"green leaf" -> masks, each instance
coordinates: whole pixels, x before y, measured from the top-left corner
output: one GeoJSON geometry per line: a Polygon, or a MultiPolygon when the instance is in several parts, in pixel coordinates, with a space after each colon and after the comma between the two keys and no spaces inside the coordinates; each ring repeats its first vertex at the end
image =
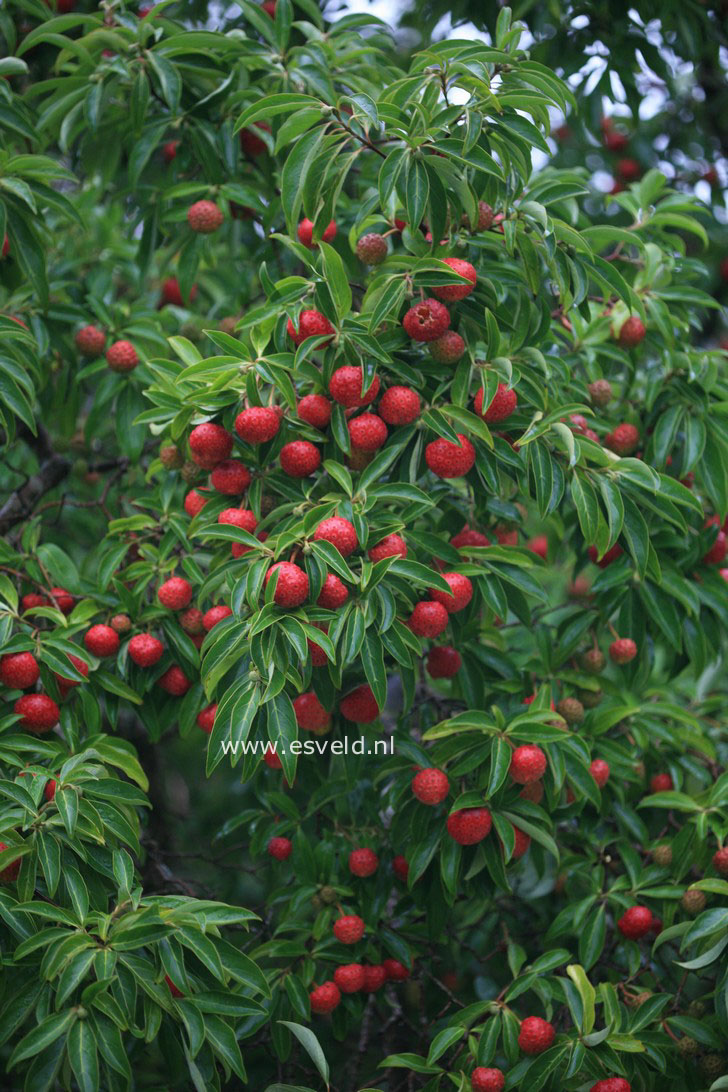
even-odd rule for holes
{"type": "Polygon", "coordinates": [[[315,1034],[309,1029],[297,1023],[285,1020],[279,1022],[288,1028],[294,1035],[311,1059],[327,1087],[329,1083],[329,1067],[322,1049],[315,1034]]]}

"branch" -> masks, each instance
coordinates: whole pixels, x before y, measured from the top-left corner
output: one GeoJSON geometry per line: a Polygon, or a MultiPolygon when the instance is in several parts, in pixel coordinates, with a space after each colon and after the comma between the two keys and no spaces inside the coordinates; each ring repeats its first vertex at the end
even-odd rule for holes
{"type": "Polygon", "coordinates": [[[70,471],[71,464],[69,460],[57,454],[52,454],[41,464],[37,473],[30,477],[26,484],[12,494],[0,510],[0,534],[5,534],[14,526],[30,514],[38,500],[62,481],[70,471]]]}

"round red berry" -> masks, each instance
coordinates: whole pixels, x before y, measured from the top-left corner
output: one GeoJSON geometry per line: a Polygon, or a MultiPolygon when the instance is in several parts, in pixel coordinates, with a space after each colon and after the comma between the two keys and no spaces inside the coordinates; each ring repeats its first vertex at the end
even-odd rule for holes
{"type": "Polygon", "coordinates": [[[395,533],[392,533],[379,541],[375,546],[371,547],[368,551],[368,556],[371,561],[376,562],[389,557],[398,557],[403,559],[407,557],[407,547],[405,542],[401,536],[395,533]]]}
{"type": "Polygon", "coordinates": [[[90,653],[100,658],[115,656],[120,646],[120,639],[118,634],[110,625],[96,624],[89,629],[84,636],[84,645],[90,653]]]}
{"type": "Polygon", "coordinates": [[[298,403],[297,412],[300,419],[321,430],[327,427],[331,418],[331,402],[324,395],[316,394],[311,394],[303,397],[298,403]]]}
{"type": "Polygon", "coordinates": [[[461,531],[451,538],[450,542],[456,548],[462,550],[468,547],[485,547],[490,545],[490,541],[486,535],[465,525],[461,531]]]}
{"type": "Polygon", "coordinates": [[[106,340],[106,335],[103,330],[93,325],[86,325],[75,334],[75,344],[79,351],[82,355],[95,358],[101,355],[104,351],[106,340]]]}
{"type": "Polygon", "coordinates": [[[522,1021],[518,1038],[518,1044],[522,1051],[529,1055],[537,1055],[548,1049],[553,1043],[555,1036],[555,1029],[550,1023],[539,1017],[527,1017],[522,1021]]]}
{"type": "Polygon", "coordinates": [[[223,605],[217,605],[208,609],[204,614],[202,618],[202,626],[207,633],[218,624],[228,617],[233,613],[230,607],[223,605]]]}
{"type": "Polygon", "coordinates": [[[379,860],[376,854],[369,848],[354,849],[349,855],[348,862],[349,869],[353,875],[363,878],[369,877],[375,873],[379,864],[379,860]]]}
{"type": "Polygon", "coordinates": [[[650,781],[650,788],[652,793],[656,793],[670,791],[674,790],[674,785],[673,780],[670,774],[665,772],[654,775],[650,781]]]}
{"type": "Polygon", "coordinates": [[[208,734],[212,732],[214,725],[214,721],[217,708],[217,704],[213,703],[205,707],[197,716],[196,720],[197,724],[201,730],[208,734]]]}
{"type": "Polygon", "coordinates": [[[244,464],[238,460],[232,459],[226,459],[216,465],[210,476],[210,482],[213,488],[226,495],[240,495],[249,487],[251,480],[250,472],[244,464]]]}
{"type": "Polygon", "coordinates": [[[139,358],[134,346],[128,341],[124,340],[120,340],[113,343],[106,352],[106,358],[109,368],[113,371],[120,373],[124,373],[129,372],[136,368],[139,363],[139,358]]]}
{"type": "Polygon", "coordinates": [[[528,850],[530,846],[531,840],[530,836],[517,827],[513,827],[514,833],[515,841],[512,859],[517,860],[521,858],[528,850]]]}
{"type": "Polygon", "coordinates": [[[618,341],[621,346],[625,348],[633,348],[640,344],[646,335],[646,327],[640,318],[636,316],[630,316],[623,324],[620,329],[618,337],[618,341]]]}
{"type": "Polygon", "coordinates": [[[346,365],[335,370],[329,383],[329,392],[335,401],[346,408],[361,408],[371,403],[377,396],[380,384],[378,376],[374,376],[366,392],[362,394],[363,372],[361,367],[346,365]]]}
{"type": "MultiPolygon", "coordinates": [[[[81,684],[79,680],[66,677],[58,673],[54,672],[54,676],[59,686],[62,696],[66,697],[67,692],[81,684]]],[[[83,660],[69,653],[68,658],[79,673],[85,678],[89,675],[89,665],[83,660]]]]}
{"type": "Polygon", "coordinates": [[[327,731],[331,723],[331,716],[313,691],[300,694],[292,703],[298,726],[304,730],[313,732],[318,734],[327,731]]]}
{"type": "Polygon", "coordinates": [[[339,989],[333,981],[328,981],[310,991],[309,998],[312,1012],[319,1014],[327,1014],[334,1010],[340,1002],[341,996],[339,989]]]}
{"type": "Polygon", "coordinates": [[[632,1085],[626,1079],[618,1077],[613,1077],[598,1081],[591,1087],[590,1092],[631,1092],[632,1085]]]}
{"type": "Polygon", "coordinates": [[[189,207],[187,214],[187,221],[192,231],[196,233],[211,234],[218,230],[224,220],[223,212],[214,202],[207,200],[200,200],[189,207]]]}
{"type": "Polygon", "coordinates": [[[193,489],[186,494],[184,502],[184,509],[187,515],[193,518],[200,512],[207,502],[207,498],[204,493],[193,489]]]}
{"type": "Polygon", "coordinates": [[[435,679],[442,678],[450,678],[456,675],[462,666],[462,658],[456,649],[451,646],[435,646],[428,653],[426,664],[427,671],[431,678],[435,679]]]}
{"type": "Polygon", "coordinates": [[[441,770],[433,768],[424,768],[416,773],[411,784],[413,793],[420,802],[429,806],[439,805],[449,794],[449,781],[446,774],[441,770]]]}
{"type": "Polygon", "coordinates": [[[618,638],[609,646],[609,653],[610,657],[614,663],[621,665],[628,663],[636,657],[638,651],[636,643],[632,640],[628,638],[618,638]]]}
{"type": "MultiPolygon", "coordinates": [[[[290,318],[287,323],[287,332],[296,346],[300,345],[309,337],[321,337],[335,334],[335,329],[326,317],[319,311],[311,309],[301,311],[298,320],[298,328],[290,318]]],[[[330,344],[332,336],[320,346],[323,348],[330,344]]]]}
{"type": "Polygon", "coordinates": [[[407,624],[414,634],[421,637],[432,638],[439,636],[448,625],[448,613],[444,606],[439,602],[423,600],[416,604],[407,624]]]}
{"type": "Polygon", "coordinates": [[[541,779],[547,767],[547,759],[541,748],[533,744],[526,744],[518,747],[514,750],[511,760],[509,772],[512,779],[519,784],[527,784],[541,779]]]}
{"type": "Polygon", "coordinates": [[[385,260],[388,254],[388,248],[386,239],[383,235],[376,233],[370,233],[360,237],[356,245],[356,253],[358,258],[367,265],[379,265],[385,260]]]}
{"type": "Polygon", "coordinates": [[[626,422],[615,427],[614,430],[605,437],[605,444],[618,455],[623,456],[627,456],[632,454],[636,450],[639,445],[640,438],[638,429],[633,425],[626,422]]]}
{"type": "Polygon", "coordinates": [[[471,470],[475,461],[475,449],[467,437],[462,434],[458,433],[458,445],[440,436],[428,444],[425,450],[425,460],[428,467],[438,476],[442,478],[454,478],[463,476],[471,470]]]}
{"type": "Polygon", "coordinates": [[[464,339],[457,332],[447,329],[444,334],[436,340],[429,343],[428,348],[431,356],[437,363],[446,364],[453,364],[460,360],[465,353],[466,347],[464,339]]]}
{"type": "Polygon", "coordinates": [[[278,572],[278,578],[273,600],[280,606],[290,608],[299,606],[308,599],[309,589],[309,579],[306,573],[296,564],[284,561],[275,563],[268,571],[265,578],[265,584],[267,585],[273,573],[278,572]]]}
{"type": "Polygon", "coordinates": [[[471,1086],[472,1092],[502,1092],[505,1087],[505,1077],[503,1073],[500,1069],[488,1067],[478,1067],[471,1073],[471,1086]]]}
{"type": "Polygon", "coordinates": [[[379,416],[389,425],[406,425],[411,423],[419,417],[421,409],[420,395],[410,387],[400,386],[394,386],[387,389],[381,397],[378,408],[379,416]]]}
{"type": "Polygon", "coordinates": [[[636,940],[642,938],[652,930],[653,924],[653,913],[646,907],[637,905],[627,910],[617,922],[618,927],[624,938],[636,940]]]}
{"type": "Polygon", "coordinates": [[[349,595],[348,589],[336,574],[329,573],[325,579],[317,600],[317,605],[327,609],[338,609],[342,607],[347,600],[349,595]]]}
{"type": "Polygon", "coordinates": [[[713,856],[712,861],[713,866],[718,873],[723,876],[728,876],[728,846],[724,846],[716,851],[713,856]]]}
{"type": "Polygon", "coordinates": [[[481,841],[489,834],[492,824],[490,812],[484,808],[472,808],[455,811],[447,817],[446,827],[449,835],[458,843],[462,845],[468,845],[475,844],[481,841]]]}
{"type": "Polygon", "coordinates": [[[443,260],[454,272],[467,279],[470,283],[466,284],[461,282],[435,287],[431,290],[438,299],[450,302],[462,300],[472,293],[477,283],[477,274],[473,265],[465,260],[456,258],[447,258],[443,260]]]}
{"type": "Polygon", "coordinates": [[[210,422],[206,422],[194,428],[189,437],[189,445],[193,460],[202,468],[210,470],[229,457],[232,451],[233,437],[221,426],[210,422]]]}
{"type": "Polygon", "coordinates": [[[506,419],[516,410],[518,402],[516,391],[508,388],[505,384],[499,383],[495,394],[487,409],[483,412],[484,391],[481,387],[476,394],[474,405],[476,413],[481,416],[488,423],[495,423],[506,419]]]}
{"type": "Polygon", "coordinates": [[[394,857],[392,864],[393,869],[396,875],[402,882],[407,882],[409,867],[407,860],[401,854],[394,857]]]}
{"type": "Polygon", "coordinates": [[[384,965],[370,965],[364,967],[364,992],[376,992],[384,986],[387,980],[387,973],[384,965]]]}
{"type": "Polygon", "coordinates": [[[331,517],[322,521],[317,528],[313,537],[315,541],[326,541],[335,546],[343,557],[349,557],[358,547],[358,540],[355,528],[350,521],[340,517],[331,517]]]}
{"type": "Polygon", "coordinates": [[[334,936],[342,943],[347,944],[355,944],[361,939],[365,931],[365,923],[358,915],[343,915],[334,922],[333,929],[334,936]]]}
{"type": "Polygon", "coordinates": [[[337,967],[334,973],[334,981],[336,985],[342,993],[349,994],[357,992],[363,989],[365,981],[364,967],[360,964],[355,963],[337,967]]]}
{"type": "Polygon", "coordinates": [[[284,861],[291,855],[293,848],[293,844],[288,838],[282,837],[274,837],[269,840],[267,848],[269,855],[279,861],[284,861]]]}
{"type": "Polygon", "coordinates": [[[39,666],[34,656],[29,652],[10,653],[0,658],[0,682],[10,689],[28,689],[36,684],[40,675],[39,666]]]}
{"type": "MultiPolygon", "coordinates": [[[[315,248],[318,244],[313,239],[314,223],[305,217],[299,224],[297,230],[298,239],[304,245],[310,248],[315,248]]],[[[337,233],[337,224],[332,219],[327,226],[322,235],[322,241],[329,243],[334,239],[337,233]]]]}
{"type": "Polygon", "coordinates": [[[148,634],[140,634],[131,638],[128,648],[130,658],[140,667],[149,667],[155,665],[161,657],[164,651],[164,647],[161,641],[148,634]]]}
{"type": "Polygon", "coordinates": [[[606,784],[610,775],[610,767],[608,763],[601,759],[596,759],[591,762],[589,769],[592,776],[599,788],[603,788],[606,784]]]}
{"type": "Polygon", "coordinates": [[[270,768],[278,770],[282,769],[282,763],[279,757],[272,747],[268,747],[264,753],[263,758],[264,763],[270,768]]]}
{"type": "Polygon", "coordinates": [[[191,600],[193,592],[192,585],[183,577],[171,577],[160,586],[157,593],[160,603],[167,608],[174,610],[181,610],[188,606],[191,600]]]}
{"type": "Polygon", "coordinates": [[[425,299],[414,305],[405,315],[402,324],[408,336],[414,340],[422,342],[430,342],[435,341],[443,335],[450,325],[450,315],[446,307],[436,299],[425,299]]]}
{"type": "Polygon", "coordinates": [[[281,420],[281,415],[278,409],[271,407],[260,407],[256,406],[244,409],[237,416],[235,422],[235,429],[239,437],[244,441],[251,444],[260,444],[270,441],[279,431],[281,420]]]}
{"type": "Polygon", "coordinates": [[[14,703],[14,712],[21,717],[19,726],[34,734],[44,734],[52,730],[59,721],[60,710],[56,702],[45,693],[24,695],[14,703]]]}
{"type": "Polygon", "coordinates": [[[371,413],[366,413],[349,421],[348,430],[352,447],[360,451],[371,452],[378,450],[386,441],[388,433],[386,424],[378,415],[371,413]]]}
{"type": "Polygon", "coordinates": [[[321,454],[318,448],[308,441],[293,441],[283,445],[279,456],[281,468],[289,477],[302,478],[309,476],[317,470],[321,463],[321,454]]]}
{"type": "Polygon", "coordinates": [[[407,980],[410,976],[410,970],[403,964],[397,960],[390,958],[383,961],[382,966],[389,981],[398,982],[407,980]]]}
{"type": "Polygon", "coordinates": [[[181,668],[176,664],[167,669],[157,681],[157,685],[166,692],[172,696],[179,697],[184,695],[189,689],[192,683],[185,675],[181,668]]]}
{"type": "Polygon", "coordinates": [[[198,292],[197,285],[192,285],[190,291],[188,300],[184,301],[178,279],[175,277],[171,277],[164,280],[161,287],[161,297],[159,306],[170,305],[182,307],[188,303],[192,303],[196,299],[198,292]]]}
{"type": "MultiPolygon", "coordinates": [[[[242,150],[251,157],[257,157],[264,154],[267,150],[267,146],[264,140],[256,134],[255,129],[251,128],[245,128],[240,131],[239,137],[242,150]]],[[[260,130],[270,133],[271,129],[269,124],[263,121],[254,122],[255,127],[260,130]]]]}
{"type": "Polygon", "coordinates": [[[344,718],[355,723],[370,723],[378,718],[380,711],[379,707],[372,691],[368,684],[362,684],[342,698],[339,705],[339,711],[344,718]]]}
{"type": "Polygon", "coordinates": [[[443,605],[449,614],[461,611],[470,603],[473,595],[473,587],[469,578],[463,574],[452,572],[442,574],[443,578],[451,588],[450,594],[444,592],[439,589],[428,589],[432,599],[443,605]]]}

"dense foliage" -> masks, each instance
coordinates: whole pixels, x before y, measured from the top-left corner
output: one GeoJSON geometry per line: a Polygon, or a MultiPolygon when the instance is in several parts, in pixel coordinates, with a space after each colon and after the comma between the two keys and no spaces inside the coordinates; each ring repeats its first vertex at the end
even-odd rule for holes
{"type": "Polygon", "coordinates": [[[661,24],[642,24],[638,8],[595,4],[418,4],[419,46],[364,13],[325,18],[315,0],[242,1],[208,25],[204,4],[9,0],[0,7],[0,438],[0,942],[0,1032],[6,1089],[269,1089],[633,1092],[727,1089],[728,977],[728,773],[725,769],[728,485],[728,383],[719,326],[725,285],[725,111],[706,108],[706,87],[725,89],[720,18],[710,5],[668,4],[661,24]],[[446,13],[475,22],[480,38],[431,35],[446,13]],[[589,80],[583,57],[595,43],[613,59],[589,80]],[[651,120],[638,115],[650,78],[663,96],[651,120]]]}

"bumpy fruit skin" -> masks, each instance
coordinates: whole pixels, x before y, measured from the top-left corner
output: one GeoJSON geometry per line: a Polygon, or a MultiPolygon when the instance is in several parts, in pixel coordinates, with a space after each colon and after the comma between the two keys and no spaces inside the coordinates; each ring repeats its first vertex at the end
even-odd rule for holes
{"type": "Polygon", "coordinates": [[[173,140],[164,143],[162,147],[162,157],[164,162],[168,165],[176,158],[180,140],[173,140]]]}
{"type": "Polygon", "coordinates": [[[347,600],[349,595],[348,589],[336,574],[329,573],[326,578],[323,584],[317,600],[317,605],[324,608],[333,610],[340,609],[347,600]]]}
{"type": "Polygon", "coordinates": [[[414,340],[422,342],[430,342],[435,341],[443,335],[450,325],[450,315],[447,309],[442,303],[435,299],[428,298],[417,303],[405,314],[402,324],[408,336],[414,340]]]}
{"type": "Polygon", "coordinates": [[[113,343],[106,352],[106,357],[107,363],[110,369],[118,373],[126,373],[131,371],[136,368],[139,363],[139,358],[134,346],[128,341],[124,340],[120,340],[113,343]]]}
{"type": "Polygon", "coordinates": [[[462,221],[465,226],[469,226],[473,232],[480,232],[489,230],[493,223],[494,217],[494,211],[491,206],[481,199],[478,203],[477,218],[474,224],[467,216],[463,215],[462,221]]]}
{"type": "Polygon", "coordinates": [[[169,609],[176,610],[181,610],[188,606],[192,598],[193,590],[189,582],[181,577],[171,577],[158,588],[157,596],[161,604],[169,609]]]}
{"type": "Polygon", "coordinates": [[[611,401],[613,394],[611,384],[606,379],[598,379],[588,385],[588,389],[591,401],[596,406],[602,408],[606,406],[611,401]]]}
{"type": "Polygon", "coordinates": [[[466,278],[471,283],[467,284],[459,282],[448,285],[432,287],[432,292],[438,299],[448,302],[454,302],[464,299],[473,292],[477,282],[477,273],[475,267],[470,263],[462,259],[449,257],[443,260],[454,272],[466,278]]]}
{"type": "MultiPolygon", "coordinates": [[[[62,696],[65,697],[70,690],[80,685],[79,680],[66,677],[58,673],[54,672],[54,676],[58,684],[62,696]]],[[[67,655],[74,668],[85,678],[89,675],[89,665],[84,661],[72,654],[67,655]]]]}
{"type": "Polygon", "coordinates": [[[389,981],[399,982],[407,980],[410,976],[410,970],[403,964],[397,960],[390,958],[384,960],[381,966],[384,970],[389,981]]]}
{"type": "Polygon", "coordinates": [[[486,535],[465,525],[461,531],[451,538],[450,542],[456,549],[463,550],[469,547],[485,547],[490,545],[490,541],[486,535]]]}
{"type": "Polygon", "coordinates": [[[210,483],[217,491],[230,496],[243,494],[250,484],[251,478],[249,470],[243,463],[235,459],[226,459],[216,465],[210,476],[210,483]]]}
{"type": "Polygon", "coordinates": [[[89,629],[84,636],[84,645],[90,653],[100,658],[110,657],[116,655],[120,646],[120,639],[117,632],[110,626],[102,624],[96,624],[89,629]]]}
{"type": "Polygon", "coordinates": [[[674,784],[671,775],[665,772],[654,775],[650,781],[650,789],[652,793],[670,791],[674,789],[674,784]]]}
{"type": "Polygon", "coordinates": [[[22,652],[8,654],[0,658],[0,682],[10,689],[28,689],[36,684],[40,675],[39,666],[33,655],[29,652],[22,652]]]}
{"type": "MultiPolygon", "coordinates": [[[[326,317],[320,312],[314,309],[302,310],[299,316],[297,329],[290,318],[287,323],[287,332],[297,346],[301,345],[308,337],[319,337],[335,334],[335,329],[326,317]]],[[[327,342],[323,343],[322,348],[330,343],[331,337],[327,342]]]]}
{"type": "Polygon", "coordinates": [[[228,508],[219,513],[217,523],[224,525],[236,526],[252,535],[257,527],[257,520],[253,512],[249,509],[235,508],[228,508]]]}
{"type": "Polygon", "coordinates": [[[310,991],[309,998],[312,1012],[319,1014],[327,1014],[333,1011],[340,1004],[341,996],[339,989],[333,981],[328,981],[310,991]]]}
{"type": "Polygon", "coordinates": [[[217,709],[217,703],[212,703],[204,708],[197,716],[196,721],[199,728],[204,732],[208,734],[212,732],[214,725],[214,721],[217,709]]]}
{"type": "Polygon", "coordinates": [[[223,605],[217,605],[208,609],[204,614],[202,618],[202,626],[207,633],[226,618],[231,616],[233,612],[230,607],[223,605]]]}
{"type": "Polygon", "coordinates": [[[371,413],[366,413],[349,421],[348,428],[351,444],[354,449],[366,452],[373,452],[379,449],[386,441],[388,433],[386,424],[378,415],[371,413]]]}
{"type": "Polygon", "coordinates": [[[303,397],[298,403],[297,412],[300,419],[321,430],[325,429],[330,422],[332,409],[331,403],[324,395],[316,394],[311,394],[303,397]]]}
{"type": "Polygon", "coordinates": [[[189,437],[189,445],[193,460],[203,469],[211,470],[221,462],[229,457],[232,451],[233,437],[221,426],[208,421],[194,428],[189,437]]]}
{"type": "Polygon", "coordinates": [[[267,585],[273,573],[278,571],[278,579],[274,596],[275,603],[281,607],[292,608],[299,606],[308,599],[309,589],[309,579],[306,573],[296,564],[284,561],[275,563],[268,571],[265,578],[265,584],[267,585]]]}
{"type": "Polygon", "coordinates": [[[310,691],[299,695],[292,703],[298,726],[304,730],[319,734],[328,730],[331,723],[331,717],[314,692],[310,691]]]}
{"type": "Polygon", "coordinates": [[[409,627],[418,637],[433,638],[439,636],[447,626],[449,619],[448,612],[442,604],[434,601],[421,601],[416,604],[412,613],[407,621],[409,627]]]}
{"type": "Polygon", "coordinates": [[[533,744],[524,744],[515,749],[512,756],[509,770],[511,778],[517,783],[523,785],[540,780],[547,768],[547,759],[541,748],[533,744]]]}
{"type": "Polygon", "coordinates": [[[471,845],[480,842],[489,834],[492,824],[490,812],[484,808],[470,808],[457,811],[450,814],[446,822],[446,828],[449,835],[460,845],[471,845]]]}
{"type": "Polygon", "coordinates": [[[473,585],[469,578],[463,574],[454,572],[447,572],[442,574],[443,579],[447,582],[451,590],[450,594],[444,592],[439,589],[430,588],[429,593],[432,599],[443,605],[449,614],[456,613],[464,609],[471,601],[473,594],[473,585]]]}
{"type": "Polygon", "coordinates": [[[380,234],[376,233],[368,233],[360,238],[356,245],[356,254],[359,259],[366,264],[371,265],[379,265],[385,260],[388,254],[388,248],[386,238],[380,234]]]}
{"type": "Polygon", "coordinates": [[[610,657],[615,664],[623,665],[629,662],[635,658],[638,651],[636,643],[632,640],[628,638],[618,638],[609,646],[609,653],[610,657]]]}
{"type": "MultiPolygon", "coordinates": [[[[256,157],[265,154],[267,150],[267,145],[255,132],[255,128],[245,128],[240,131],[240,144],[243,151],[251,157],[256,157]]],[[[254,122],[255,127],[270,133],[271,129],[269,124],[263,121],[254,122]]]]}
{"type": "Polygon", "coordinates": [[[591,675],[600,675],[606,666],[606,659],[600,649],[596,648],[592,648],[583,654],[581,658],[581,664],[582,670],[591,675]]]}
{"type": "Polygon", "coordinates": [[[329,385],[329,392],[335,401],[346,408],[361,408],[371,403],[377,396],[380,384],[379,377],[374,376],[366,392],[362,394],[363,373],[361,367],[346,365],[339,368],[333,373],[329,385]]]}
{"type": "Polygon", "coordinates": [[[348,862],[349,869],[352,874],[361,878],[366,878],[374,874],[377,870],[379,864],[379,860],[376,854],[369,848],[354,849],[349,855],[348,862]]]}
{"type": "Polygon", "coordinates": [[[419,417],[421,409],[420,397],[417,392],[405,386],[393,386],[384,392],[380,400],[378,410],[380,417],[389,425],[404,425],[412,423],[419,417]]]}
{"type": "Polygon", "coordinates": [[[613,1077],[601,1080],[592,1086],[590,1092],[631,1092],[632,1086],[626,1079],[618,1077],[613,1077]]]}
{"type": "Polygon", "coordinates": [[[447,776],[443,771],[433,768],[424,768],[416,773],[411,784],[413,793],[420,802],[429,806],[435,806],[441,803],[447,796],[450,788],[447,776]]]}
{"type": "Polygon", "coordinates": [[[371,723],[378,718],[380,710],[373,693],[368,684],[363,684],[350,692],[341,699],[339,706],[339,711],[344,718],[355,723],[371,723]]]}
{"type": "Polygon", "coordinates": [[[57,724],[60,716],[60,710],[56,702],[46,694],[39,693],[24,695],[14,703],[14,712],[19,715],[21,719],[18,726],[34,734],[45,734],[51,731],[57,724]]]}
{"type": "Polygon", "coordinates": [[[475,450],[471,442],[465,435],[458,433],[459,445],[440,437],[428,444],[425,449],[425,460],[428,467],[438,476],[445,479],[461,477],[468,473],[472,468],[475,462],[475,450]]]}
{"type": "Polygon", "coordinates": [[[336,968],[334,975],[334,981],[336,985],[343,994],[351,994],[359,991],[364,988],[365,978],[364,967],[360,964],[348,964],[336,968]]]}
{"type": "Polygon", "coordinates": [[[703,891],[695,889],[689,889],[683,895],[681,901],[682,908],[689,914],[694,915],[702,912],[706,904],[706,896],[703,891]]]}
{"type": "Polygon", "coordinates": [[[358,915],[343,915],[334,922],[333,928],[333,932],[336,939],[345,944],[355,944],[361,939],[365,931],[365,923],[358,915]]]}
{"type": "MultiPolygon", "coordinates": [[[[21,860],[17,859],[0,871],[0,884],[8,885],[16,881],[20,870],[21,860]]],[[[0,841],[0,852],[10,848],[6,843],[0,841]]]]}
{"type": "Polygon", "coordinates": [[[167,469],[180,469],[184,464],[184,457],[175,444],[170,444],[160,448],[159,456],[163,466],[167,469]]]}
{"type": "Polygon", "coordinates": [[[330,517],[319,524],[313,536],[315,541],[326,541],[335,546],[343,557],[349,557],[359,546],[356,530],[350,521],[340,517],[330,517]]]}
{"type": "Polygon", "coordinates": [[[80,353],[85,356],[93,358],[100,356],[104,351],[106,340],[106,335],[102,329],[91,324],[85,326],[78,331],[75,336],[75,344],[80,353]]]}
{"type": "Polygon", "coordinates": [[[123,634],[128,632],[131,628],[131,620],[126,614],[117,614],[112,617],[110,624],[113,629],[118,633],[123,634]]]}
{"type": "Polygon", "coordinates": [[[646,327],[640,318],[636,316],[631,316],[624,322],[619,331],[618,340],[619,345],[624,348],[633,348],[640,344],[646,335],[646,327]]]}
{"type": "Polygon", "coordinates": [[[190,206],[187,212],[187,222],[194,233],[211,234],[218,230],[224,221],[224,215],[222,211],[214,202],[207,200],[201,200],[190,206]]]}
{"type": "Polygon", "coordinates": [[[728,846],[720,848],[714,853],[712,860],[713,867],[721,876],[728,877],[728,846]]]}
{"type": "Polygon", "coordinates": [[[614,561],[624,553],[623,549],[618,543],[611,547],[600,559],[598,550],[596,546],[589,546],[587,551],[589,557],[592,562],[602,569],[606,568],[614,561]]]}
{"type": "Polygon", "coordinates": [[[554,1041],[555,1035],[555,1029],[550,1023],[538,1017],[527,1017],[522,1021],[518,1038],[518,1044],[522,1051],[529,1055],[537,1055],[548,1049],[554,1041]]]}
{"type": "Polygon", "coordinates": [[[496,423],[506,419],[516,410],[518,402],[516,391],[508,388],[505,384],[499,383],[493,399],[483,414],[483,388],[478,389],[474,403],[475,411],[478,415],[482,416],[486,423],[496,423]]]}
{"type": "Polygon", "coordinates": [[[548,557],[549,544],[547,536],[543,535],[544,536],[536,536],[530,540],[525,547],[545,561],[548,557]]]}
{"type": "Polygon", "coordinates": [[[178,279],[175,277],[169,277],[162,282],[159,306],[171,305],[179,307],[183,307],[192,302],[197,298],[198,290],[197,285],[192,285],[189,296],[186,302],[182,295],[178,279]]]}
{"type": "Polygon", "coordinates": [[[161,641],[148,634],[139,634],[131,638],[128,648],[130,658],[139,667],[149,667],[155,665],[161,657],[164,651],[164,647],[161,641]]]}
{"type": "Polygon", "coordinates": [[[592,776],[599,788],[603,788],[606,784],[610,775],[610,768],[608,763],[601,759],[596,759],[591,762],[589,769],[592,776]]]}
{"type": "Polygon", "coordinates": [[[451,646],[436,646],[429,651],[426,663],[427,673],[434,679],[455,677],[462,665],[462,658],[455,648],[451,646]]]}
{"type": "Polygon", "coordinates": [[[619,930],[626,939],[637,940],[647,935],[652,930],[654,918],[651,911],[646,907],[637,905],[628,909],[617,922],[619,930]]]}
{"type": "Polygon", "coordinates": [[[279,861],[284,861],[291,855],[293,848],[293,844],[288,838],[282,837],[272,837],[268,843],[267,850],[270,856],[279,861]]]}
{"type": "Polygon", "coordinates": [[[633,453],[637,448],[639,444],[639,433],[637,429],[634,425],[628,423],[624,423],[619,425],[609,434],[605,437],[605,442],[608,447],[617,454],[621,456],[627,456],[633,453]]]}
{"type": "Polygon", "coordinates": [[[270,441],[279,431],[281,420],[280,412],[275,407],[250,407],[241,411],[235,419],[235,429],[239,437],[244,441],[251,444],[261,444],[270,441]]]}
{"type": "Polygon", "coordinates": [[[308,441],[292,441],[282,447],[279,457],[281,468],[289,477],[302,478],[309,476],[317,470],[321,463],[321,454],[318,448],[308,441]]]}
{"type": "Polygon", "coordinates": [[[364,991],[372,993],[377,991],[383,987],[387,980],[387,972],[383,965],[369,965],[364,967],[364,991]]]}
{"type": "Polygon", "coordinates": [[[381,540],[368,550],[368,557],[372,562],[376,562],[388,557],[398,557],[403,559],[407,557],[407,547],[403,538],[396,533],[392,533],[381,540]]]}
{"type": "Polygon", "coordinates": [[[192,683],[185,675],[181,668],[177,665],[172,665],[157,681],[157,685],[167,693],[175,697],[181,697],[188,691],[192,683]]]}
{"type": "Polygon", "coordinates": [[[403,882],[407,882],[409,867],[407,860],[402,855],[398,855],[393,858],[392,865],[394,871],[397,877],[403,882]]]}
{"type": "Polygon", "coordinates": [[[503,1073],[500,1069],[488,1067],[478,1067],[471,1073],[471,1086],[472,1092],[503,1092],[505,1085],[505,1077],[503,1073]]]}
{"type": "Polygon", "coordinates": [[[672,864],[673,856],[672,846],[666,844],[662,844],[655,847],[655,848],[652,852],[652,857],[655,863],[661,867],[668,867],[672,864]]]}
{"type": "Polygon", "coordinates": [[[452,330],[448,330],[436,340],[429,343],[428,348],[431,356],[437,363],[446,364],[455,363],[461,359],[464,354],[466,347],[465,342],[459,334],[452,330]]]}
{"type": "MultiPolygon", "coordinates": [[[[313,234],[314,224],[309,219],[305,218],[299,223],[297,230],[297,235],[300,242],[304,245],[312,249],[317,247],[318,243],[313,241],[313,234]]],[[[336,222],[331,220],[322,235],[322,241],[329,243],[334,239],[337,233],[337,226],[336,222]]]]}
{"type": "Polygon", "coordinates": [[[561,700],[556,706],[556,711],[569,725],[578,724],[584,719],[584,705],[576,698],[572,697],[568,697],[561,700]]]}

